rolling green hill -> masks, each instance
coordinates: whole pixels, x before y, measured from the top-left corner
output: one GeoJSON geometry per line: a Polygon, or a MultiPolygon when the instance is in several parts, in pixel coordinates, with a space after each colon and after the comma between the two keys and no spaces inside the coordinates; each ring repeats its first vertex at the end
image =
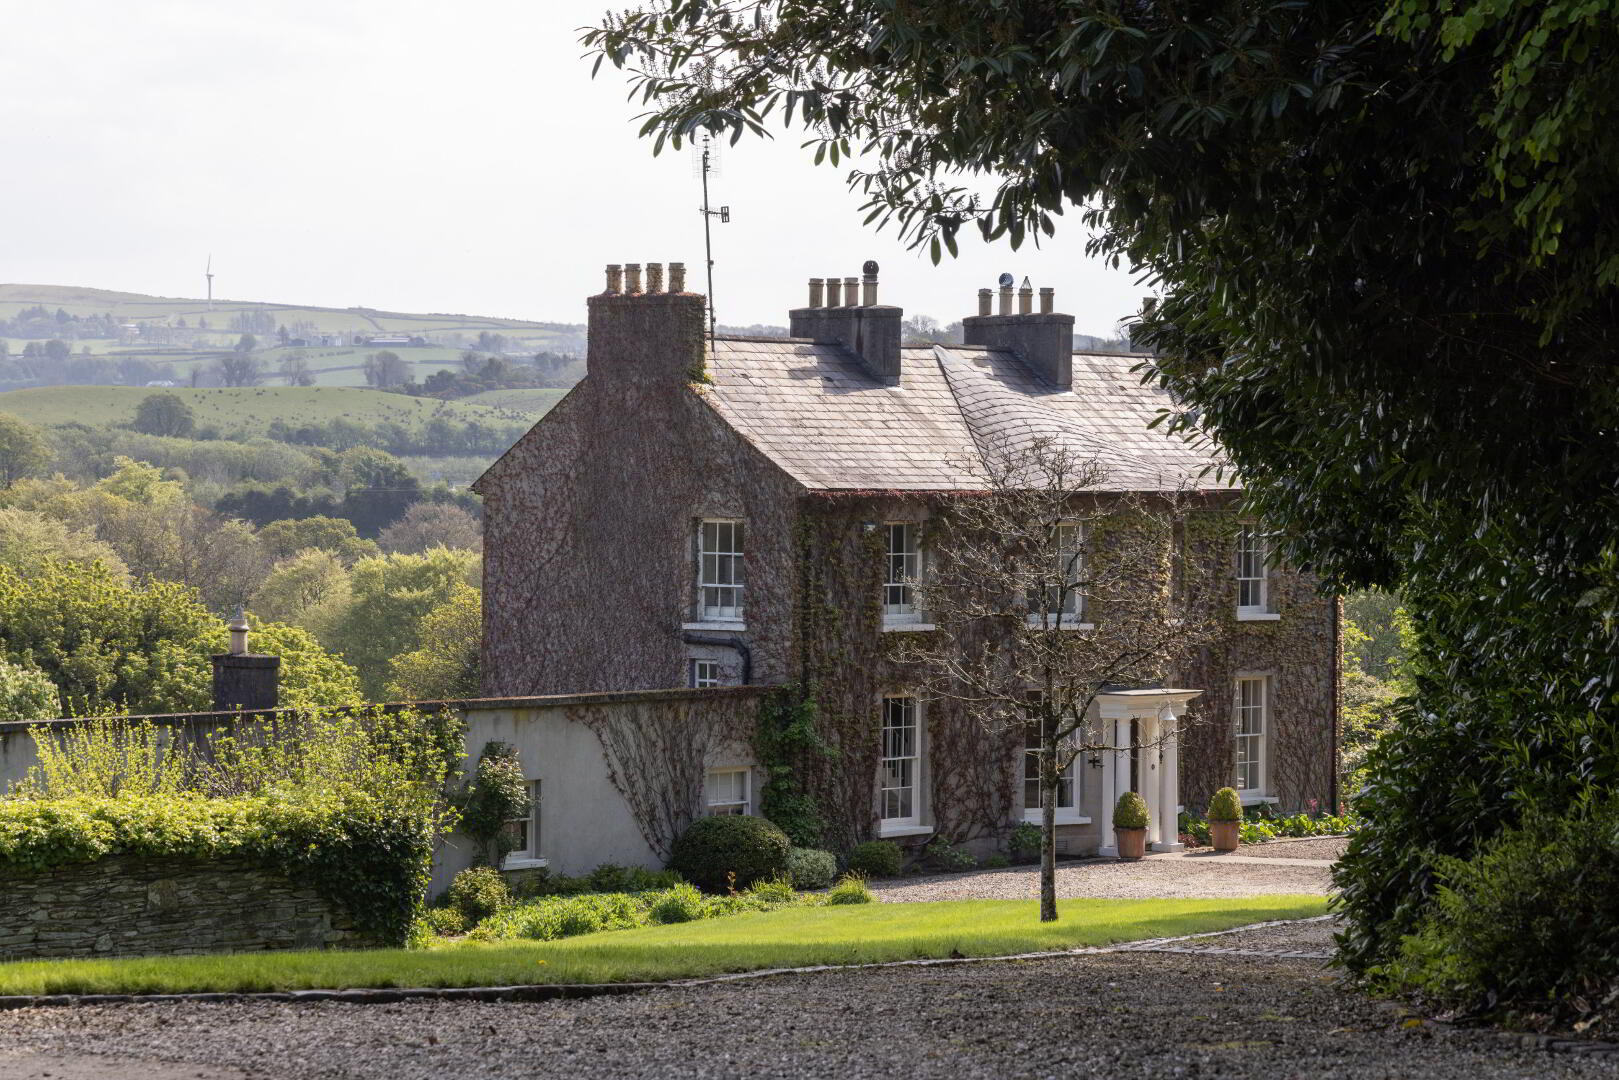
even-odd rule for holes
{"type": "Polygon", "coordinates": [[[262,434],[276,418],[295,425],[343,418],[370,423],[390,421],[416,427],[436,415],[461,422],[477,419],[499,424],[533,419],[535,412],[459,401],[444,401],[345,387],[309,387],[179,388],[161,391],[140,387],[90,386],[28,388],[0,393],[0,411],[41,426],[78,422],[94,425],[129,422],[141,398],[159,392],[175,393],[191,405],[198,426],[214,426],[227,433],[262,434]]]}
{"type": "Polygon", "coordinates": [[[247,311],[269,311],[281,325],[307,321],[324,333],[414,333],[490,330],[514,339],[542,341],[579,333],[581,326],[459,314],[394,312],[358,307],[340,309],[308,305],[248,301],[214,300],[212,307],[203,299],[162,297],[81,287],[27,284],[0,284],[0,318],[11,318],[24,308],[40,305],[79,316],[111,314],[126,322],[169,322],[182,317],[194,328],[199,318],[206,318],[214,329],[227,330],[232,315],[247,311]]]}
{"type": "Polygon", "coordinates": [[[504,389],[484,391],[458,400],[464,403],[496,408],[537,418],[550,410],[568,391],[564,389],[537,388],[533,389],[504,389]]]}

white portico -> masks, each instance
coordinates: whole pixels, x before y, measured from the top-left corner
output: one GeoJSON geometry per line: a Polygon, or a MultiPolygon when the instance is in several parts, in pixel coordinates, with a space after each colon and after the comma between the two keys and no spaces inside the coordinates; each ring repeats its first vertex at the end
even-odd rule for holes
{"type": "Polygon", "coordinates": [[[1156,852],[1180,850],[1178,823],[1179,805],[1178,724],[1190,701],[1203,691],[1186,689],[1131,689],[1102,694],[1097,698],[1101,740],[1112,748],[1102,752],[1101,779],[1100,856],[1117,856],[1118,848],[1112,825],[1115,802],[1124,791],[1134,790],[1144,798],[1149,809],[1148,850],[1156,852]]]}

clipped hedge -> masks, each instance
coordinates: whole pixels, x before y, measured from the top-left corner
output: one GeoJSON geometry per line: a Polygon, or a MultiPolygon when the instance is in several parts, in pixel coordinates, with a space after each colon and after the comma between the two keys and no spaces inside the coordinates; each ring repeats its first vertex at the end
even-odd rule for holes
{"type": "Polygon", "coordinates": [[[352,918],[358,929],[384,946],[405,945],[430,877],[435,820],[410,807],[354,790],[301,801],[268,797],[206,798],[193,794],[0,800],[0,878],[114,856],[246,859],[310,886],[352,918]]]}
{"type": "Polygon", "coordinates": [[[786,833],[765,818],[740,815],[722,815],[699,818],[675,840],[668,866],[707,893],[723,893],[733,886],[739,890],[787,872],[790,846],[786,833]]]}
{"type": "Polygon", "coordinates": [[[866,841],[855,847],[848,857],[848,868],[852,873],[865,877],[894,877],[900,874],[903,864],[903,851],[896,842],[883,840],[866,841]]]}

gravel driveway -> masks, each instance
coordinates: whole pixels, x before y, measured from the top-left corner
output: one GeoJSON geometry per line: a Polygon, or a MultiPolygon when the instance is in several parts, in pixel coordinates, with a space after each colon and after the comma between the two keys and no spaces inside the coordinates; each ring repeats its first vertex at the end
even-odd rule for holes
{"type": "MultiPolygon", "coordinates": [[[[1060,865],[1056,872],[1059,897],[1142,898],[1222,898],[1269,894],[1326,894],[1330,886],[1330,871],[1324,860],[1336,858],[1337,851],[1319,847],[1307,856],[1301,850],[1297,858],[1314,860],[1307,863],[1292,863],[1285,857],[1268,853],[1264,863],[1213,854],[1209,851],[1154,856],[1135,862],[1103,860],[1060,865]]],[[[1038,896],[1038,867],[1017,867],[999,870],[871,882],[870,887],[879,898],[888,902],[960,899],[1031,899],[1038,896]]],[[[1273,845],[1242,847],[1239,855],[1247,857],[1273,845]]],[[[1279,849],[1304,849],[1301,845],[1274,845],[1279,849]]],[[[1341,846],[1343,841],[1314,841],[1317,845],[1335,843],[1341,846]]]]}
{"type": "MultiPolygon", "coordinates": [[[[0,1077],[63,1080],[429,1080],[523,1077],[706,1077],[970,1078],[1077,1077],[1135,1078],[1208,1077],[1483,1080],[1617,1077],[1619,1065],[1530,1049],[1491,1033],[1426,1026],[1406,1029],[1383,1007],[1342,989],[1315,961],[1264,956],[1135,952],[951,966],[907,967],[785,976],[580,1001],[519,1004],[417,1002],[391,1005],[178,1004],[36,1009],[0,1014],[0,1077]]],[[[1328,926],[1317,922],[1209,940],[1222,946],[1324,947],[1328,926]]]]}

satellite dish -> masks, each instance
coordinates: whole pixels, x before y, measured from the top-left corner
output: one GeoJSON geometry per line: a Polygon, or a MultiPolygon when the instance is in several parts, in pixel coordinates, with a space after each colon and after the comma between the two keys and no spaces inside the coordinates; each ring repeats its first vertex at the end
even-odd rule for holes
{"type": "Polygon", "coordinates": [[[1014,278],[1012,274],[1008,273],[1003,273],[999,276],[998,283],[1002,288],[1009,288],[1013,286],[1014,282],[1014,278]]]}
{"type": "Polygon", "coordinates": [[[878,273],[879,268],[878,263],[874,260],[867,260],[863,265],[862,270],[864,275],[868,277],[875,277],[878,273]]]}

